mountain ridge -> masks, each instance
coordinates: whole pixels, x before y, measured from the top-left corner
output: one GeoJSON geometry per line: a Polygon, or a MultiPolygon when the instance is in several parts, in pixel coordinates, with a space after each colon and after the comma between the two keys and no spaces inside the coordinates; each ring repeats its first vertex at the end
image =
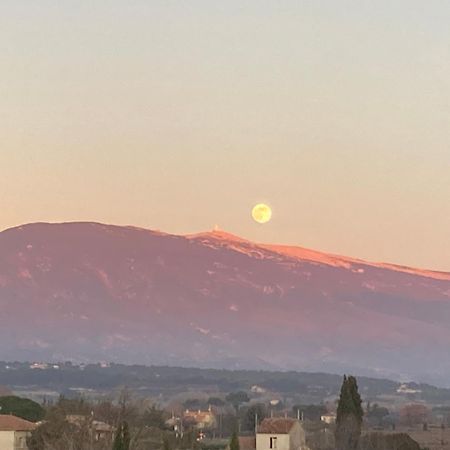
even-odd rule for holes
{"type": "Polygon", "coordinates": [[[312,261],[320,263],[345,267],[351,264],[358,264],[381,268],[396,270],[407,273],[416,274],[422,276],[445,280],[450,280],[450,272],[420,268],[404,265],[385,262],[376,262],[348,256],[309,249],[298,245],[280,244],[270,244],[252,241],[222,230],[212,230],[212,231],[180,236],[185,236],[189,238],[205,238],[210,237],[225,241],[237,242],[251,244],[256,247],[260,247],[296,259],[312,261]]]}
{"type": "Polygon", "coordinates": [[[450,274],[367,262],[296,247],[256,243],[219,231],[182,236],[135,227],[86,222],[49,224],[43,222],[11,228],[0,233],[0,359],[65,360],[88,362],[106,359],[117,362],[162,364],[225,368],[275,368],[285,370],[354,371],[362,374],[414,379],[442,383],[450,369],[447,352],[450,335],[450,274]]]}
{"type": "Polygon", "coordinates": [[[450,280],[450,271],[429,269],[396,263],[392,263],[384,261],[375,261],[339,254],[312,249],[298,245],[292,244],[277,244],[254,241],[220,229],[216,229],[195,233],[182,234],[170,233],[143,227],[131,225],[122,225],[110,224],[94,221],[43,222],[34,222],[7,228],[0,231],[0,234],[28,227],[44,225],[50,226],[67,225],[75,226],[78,225],[90,225],[122,229],[128,229],[133,230],[166,236],[180,237],[190,239],[195,239],[213,237],[225,241],[237,242],[249,244],[282,254],[284,256],[292,256],[293,258],[319,262],[327,264],[327,261],[342,261],[343,265],[346,263],[353,263],[395,270],[445,280],[450,280]]]}

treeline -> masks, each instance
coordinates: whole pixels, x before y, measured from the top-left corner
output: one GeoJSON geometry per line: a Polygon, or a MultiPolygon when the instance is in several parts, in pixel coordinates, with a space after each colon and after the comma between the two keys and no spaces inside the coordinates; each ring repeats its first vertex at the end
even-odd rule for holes
{"type": "MultiPolygon", "coordinates": [[[[203,429],[183,418],[181,408],[179,417],[142,397],[133,397],[129,390],[123,389],[117,398],[111,399],[90,400],[82,397],[74,398],[61,397],[55,402],[46,402],[41,405],[28,399],[11,396],[0,397],[0,407],[3,414],[12,414],[40,424],[28,440],[29,450],[212,450],[205,445],[203,429]]],[[[222,397],[211,397],[206,401],[210,405],[215,405],[215,415],[219,420],[209,428],[207,437],[232,439],[232,447],[236,447],[237,434],[250,435],[254,434],[256,417],[260,422],[270,415],[301,417],[307,434],[307,445],[313,450],[419,450],[418,444],[405,434],[363,433],[363,424],[371,420],[381,420],[390,413],[387,409],[368,402],[364,408],[356,377],[345,376],[340,388],[335,425],[324,424],[319,417],[326,412],[324,405],[295,405],[289,413],[282,401],[276,405],[264,403],[255,403],[245,391],[233,391],[222,397]],[[331,435],[333,439],[324,442],[322,438],[331,435]]],[[[426,424],[427,410],[421,405],[410,405],[405,407],[403,421],[426,424]]],[[[180,407],[185,408],[202,406],[199,399],[192,398],[185,401],[180,407]]],[[[216,450],[226,448],[222,440],[216,450]]]]}
{"type": "MultiPolygon", "coordinates": [[[[159,366],[151,366],[112,364],[108,367],[93,364],[81,367],[67,363],[58,365],[58,369],[30,369],[28,362],[11,364],[0,363],[0,385],[29,386],[44,387],[68,394],[71,387],[100,390],[104,392],[113,390],[125,385],[131,388],[137,387],[156,392],[179,391],[190,386],[201,388],[213,386],[223,392],[247,390],[254,384],[270,390],[282,393],[310,394],[320,398],[339,393],[342,376],[322,373],[230,370],[202,369],[159,366]]],[[[374,397],[378,395],[395,392],[399,384],[391,380],[359,377],[359,384],[366,397],[374,397]]],[[[424,384],[412,385],[420,391],[419,397],[429,402],[450,400],[450,389],[443,389],[424,384]]]]}

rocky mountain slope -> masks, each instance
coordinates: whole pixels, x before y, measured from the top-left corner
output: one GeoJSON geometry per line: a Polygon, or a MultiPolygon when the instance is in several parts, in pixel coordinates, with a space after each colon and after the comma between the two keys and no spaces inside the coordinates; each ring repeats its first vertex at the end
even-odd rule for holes
{"type": "Polygon", "coordinates": [[[450,384],[450,359],[448,355],[450,340],[450,273],[428,271],[386,264],[376,264],[295,247],[257,244],[223,232],[211,232],[188,236],[177,236],[142,229],[87,223],[45,224],[40,222],[0,232],[0,360],[41,360],[112,361],[228,368],[265,368],[315,370],[401,377],[450,384]]]}

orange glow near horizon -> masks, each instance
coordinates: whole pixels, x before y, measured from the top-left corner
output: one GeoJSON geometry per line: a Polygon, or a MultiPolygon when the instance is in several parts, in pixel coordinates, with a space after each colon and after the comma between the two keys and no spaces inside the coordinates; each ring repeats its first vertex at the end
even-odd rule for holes
{"type": "Polygon", "coordinates": [[[130,225],[182,234],[211,229],[214,223],[231,232],[256,241],[294,245],[366,259],[450,271],[450,158],[449,145],[450,59],[448,54],[450,2],[433,2],[424,7],[421,0],[366,2],[348,0],[344,9],[339,2],[238,2],[169,2],[162,0],[130,2],[114,0],[94,2],[4,2],[0,38],[9,45],[0,57],[2,96],[0,107],[2,122],[0,153],[0,229],[31,222],[92,221],[130,225]],[[249,215],[249,206],[266,197],[276,208],[276,219],[267,226],[257,226],[249,215]]]}

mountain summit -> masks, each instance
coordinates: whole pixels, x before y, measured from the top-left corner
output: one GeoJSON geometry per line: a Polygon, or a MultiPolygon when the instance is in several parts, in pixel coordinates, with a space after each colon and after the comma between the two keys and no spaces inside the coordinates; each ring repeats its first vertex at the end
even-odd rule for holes
{"type": "Polygon", "coordinates": [[[392,376],[444,383],[449,372],[448,345],[450,341],[450,273],[430,271],[387,264],[372,263],[291,246],[258,244],[221,231],[179,236],[137,228],[88,223],[45,224],[38,222],[0,232],[0,359],[99,361],[106,360],[134,363],[183,365],[206,367],[300,369],[392,376]]]}

